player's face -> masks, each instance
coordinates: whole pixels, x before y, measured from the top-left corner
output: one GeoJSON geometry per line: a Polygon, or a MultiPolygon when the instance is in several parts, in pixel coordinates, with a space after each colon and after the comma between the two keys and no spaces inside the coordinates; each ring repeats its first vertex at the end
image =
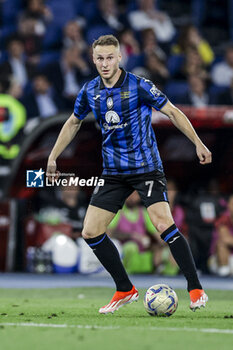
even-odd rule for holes
{"type": "Polygon", "coordinates": [[[94,48],[93,53],[93,60],[98,72],[103,79],[110,80],[117,72],[119,68],[119,64],[121,59],[120,49],[112,45],[106,46],[102,46],[98,45],[94,48]]]}

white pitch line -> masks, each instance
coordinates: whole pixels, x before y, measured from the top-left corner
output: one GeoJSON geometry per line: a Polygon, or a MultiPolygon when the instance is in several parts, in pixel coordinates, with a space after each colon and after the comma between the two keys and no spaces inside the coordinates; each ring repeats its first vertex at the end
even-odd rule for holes
{"type": "Polygon", "coordinates": [[[107,330],[118,329],[121,327],[115,326],[107,326],[89,325],[78,325],[60,324],[53,324],[35,323],[0,323],[0,326],[12,326],[29,327],[56,328],[69,328],[88,329],[96,329],[107,330]]]}
{"type": "Polygon", "coordinates": [[[193,328],[185,327],[181,328],[169,327],[148,327],[148,329],[153,330],[160,330],[177,331],[195,332],[208,333],[226,334],[232,334],[233,336],[233,329],[225,329],[207,328],[193,328]]]}
{"type": "MultiPolygon", "coordinates": [[[[89,325],[79,325],[59,324],[55,324],[33,323],[0,323],[0,326],[17,326],[22,327],[55,328],[67,328],[88,329],[111,330],[124,329],[126,329],[124,328],[136,330],[144,329],[146,328],[136,326],[134,327],[107,326],[89,325]]],[[[150,330],[160,331],[162,330],[175,332],[179,331],[184,332],[194,332],[222,334],[232,334],[233,336],[233,329],[227,329],[205,328],[196,328],[182,327],[184,328],[178,327],[155,327],[151,326],[153,327],[145,327],[150,330]]]]}

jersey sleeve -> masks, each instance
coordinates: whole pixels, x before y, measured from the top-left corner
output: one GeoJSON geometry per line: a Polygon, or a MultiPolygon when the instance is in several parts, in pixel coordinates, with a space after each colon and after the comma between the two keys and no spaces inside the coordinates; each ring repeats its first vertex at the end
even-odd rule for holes
{"type": "Polygon", "coordinates": [[[80,91],[76,99],[74,107],[74,114],[79,120],[83,120],[91,110],[91,108],[90,108],[87,96],[87,82],[80,91]]]}
{"type": "Polygon", "coordinates": [[[156,87],[150,80],[142,78],[140,82],[140,97],[143,102],[148,105],[159,111],[163,106],[167,103],[168,99],[165,94],[164,94],[158,89],[156,87]]]}

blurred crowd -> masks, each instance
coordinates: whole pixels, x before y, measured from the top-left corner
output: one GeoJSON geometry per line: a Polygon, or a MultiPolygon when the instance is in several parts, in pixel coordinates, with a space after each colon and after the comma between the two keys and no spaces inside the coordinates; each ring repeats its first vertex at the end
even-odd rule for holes
{"type": "Polygon", "coordinates": [[[233,55],[231,1],[201,0],[190,0],[185,2],[178,0],[169,1],[141,0],[134,1],[100,0],[67,0],[63,2],[56,0],[0,0],[0,94],[8,94],[21,101],[26,109],[28,119],[37,116],[45,118],[63,111],[72,111],[75,98],[83,83],[97,75],[92,60],[91,43],[101,35],[109,33],[116,35],[120,42],[122,54],[122,67],[137,74],[152,80],[158,87],[163,90],[174,103],[186,104],[201,107],[211,105],[233,105],[233,55]]]}

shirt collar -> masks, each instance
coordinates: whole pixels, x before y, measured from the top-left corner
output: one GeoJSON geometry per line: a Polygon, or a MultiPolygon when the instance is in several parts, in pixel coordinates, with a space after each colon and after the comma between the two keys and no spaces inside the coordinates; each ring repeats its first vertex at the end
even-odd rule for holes
{"type": "MultiPolygon", "coordinates": [[[[122,71],[120,76],[118,80],[112,88],[119,88],[123,83],[125,79],[126,75],[126,71],[122,68],[120,68],[121,70],[122,71]]],[[[99,87],[101,90],[106,88],[101,77],[100,78],[100,83],[99,87]]]]}

